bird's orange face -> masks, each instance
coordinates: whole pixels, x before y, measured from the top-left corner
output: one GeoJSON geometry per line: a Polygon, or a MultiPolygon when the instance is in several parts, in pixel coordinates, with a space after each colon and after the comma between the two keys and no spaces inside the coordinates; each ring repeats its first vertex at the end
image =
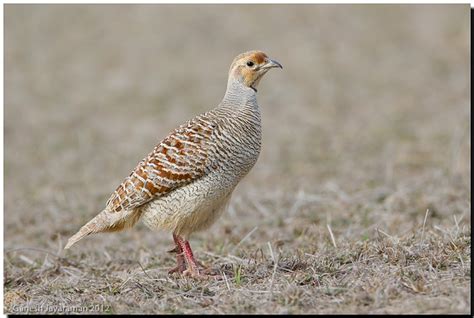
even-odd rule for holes
{"type": "Polygon", "coordinates": [[[236,57],[231,65],[230,72],[230,76],[232,76],[236,79],[241,82],[246,86],[253,88],[255,90],[260,80],[267,71],[272,68],[282,68],[281,64],[269,58],[264,52],[258,51],[249,51],[251,52],[242,53],[236,57]]]}

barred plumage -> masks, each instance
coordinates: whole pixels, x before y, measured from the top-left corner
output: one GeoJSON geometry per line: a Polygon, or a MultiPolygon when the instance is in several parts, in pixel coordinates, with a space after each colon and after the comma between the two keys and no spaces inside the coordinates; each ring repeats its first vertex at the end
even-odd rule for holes
{"type": "Polygon", "coordinates": [[[178,253],[178,267],[175,271],[184,272],[186,266],[181,258],[186,257],[188,272],[194,275],[199,274],[187,240],[191,233],[206,228],[212,224],[223,210],[235,187],[254,165],[260,152],[261,142],[261,126],[260,113],[256,98],[256,87],[262,77],[270,68],[282,66],[278,63],[268,58],[264,52],[252,51],[238,55],[231,64],[226,94],[217,108],[195,117],[174,130],[149,153],[117,188],[106,203],[105,209],[70,238],[65,248],[68,248],[83,237],[93,233],[120,230],[134,225],[141,216],[146,225],[152,229],[166,229],[173,232],[178,253]]]}

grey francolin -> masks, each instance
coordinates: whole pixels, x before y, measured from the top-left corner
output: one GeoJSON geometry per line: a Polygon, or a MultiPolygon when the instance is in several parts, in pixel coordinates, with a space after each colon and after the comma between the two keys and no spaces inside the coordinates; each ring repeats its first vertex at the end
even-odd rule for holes
{"type": "Polygon", "coordinates": [[[95,233],[116,231],[132,227],[141,217],[146,225],[152,230],[165,229],[171,231],[176,245],[173,251],[177,253],[177,266],[169,272],[176,272],[196,277],[205,276],[199,269],[189,244],[188,240],[191,233],[208,228],[222,213],[235,187],[254,165],[259,155],[261,147],[261,118],[256,96],[258,83],[269,69],[282,66],[260,51],[251,51],[237,55],[230,67],[226,92],[222,101],[216,108],[197,116],[178,127],[162,140],[137,166],[115,191],[107,201],[105,209],[85,225],[74,235],[70,238],[65,248],[69,248],[78,241],[88,235],[95,233]]]}

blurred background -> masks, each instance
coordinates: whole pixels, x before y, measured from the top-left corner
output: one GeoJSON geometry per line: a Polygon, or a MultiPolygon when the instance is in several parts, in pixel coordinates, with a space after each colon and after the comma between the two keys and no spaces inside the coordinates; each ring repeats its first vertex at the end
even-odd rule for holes
{"type": "MultiPolygon", "coordinates": [[[[38,247],[59,251],[66,239],[103,208],[110,194],[135,166],[168,132],[187,119],[217,106],[225,92],[229,65],[237,54],[252,49],[261,49],[284,66],[283,70],[269,72],[259,86],[258,98],[263,120],[263,149],[256,166],[237,188],[229,210],[209,232],[196,234],[196,242],[204,242],[213,233],[224,241],[238,241],[257,224],[264,240],[281,239],[291,241],[310,224],[325,226],[330,221],[338,239],[356,240],[373,236],[375,228],[385,228],[387,232],[401,234],[419,227],[428,208],[432,224],[452,224],[454,215],[470,222],[470,77],[469,5],[5,5],[4,127],[5,131],[5,248],[38,247]]],[[[105,249],[110,253],[136,250],[144,246],[160,254],[172,241],[168,233],[153,233],[140,224],[133,230],[84,240],[73,253],[105,249]]]]}

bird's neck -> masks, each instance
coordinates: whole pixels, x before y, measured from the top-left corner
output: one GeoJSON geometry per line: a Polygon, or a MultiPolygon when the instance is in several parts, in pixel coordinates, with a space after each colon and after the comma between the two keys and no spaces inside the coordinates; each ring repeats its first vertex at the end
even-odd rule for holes
{"type": "Polygon", "coordinates": [[[228,82],[227,89],[223,99],[221,105],[233,105],[233,107],[240,107],[245,108],[252,107],[250,108],[256,107],[258,108],[256,96],[256,90],[253,89],[236,80],[231,80],[231,78],[228,82]]]}

